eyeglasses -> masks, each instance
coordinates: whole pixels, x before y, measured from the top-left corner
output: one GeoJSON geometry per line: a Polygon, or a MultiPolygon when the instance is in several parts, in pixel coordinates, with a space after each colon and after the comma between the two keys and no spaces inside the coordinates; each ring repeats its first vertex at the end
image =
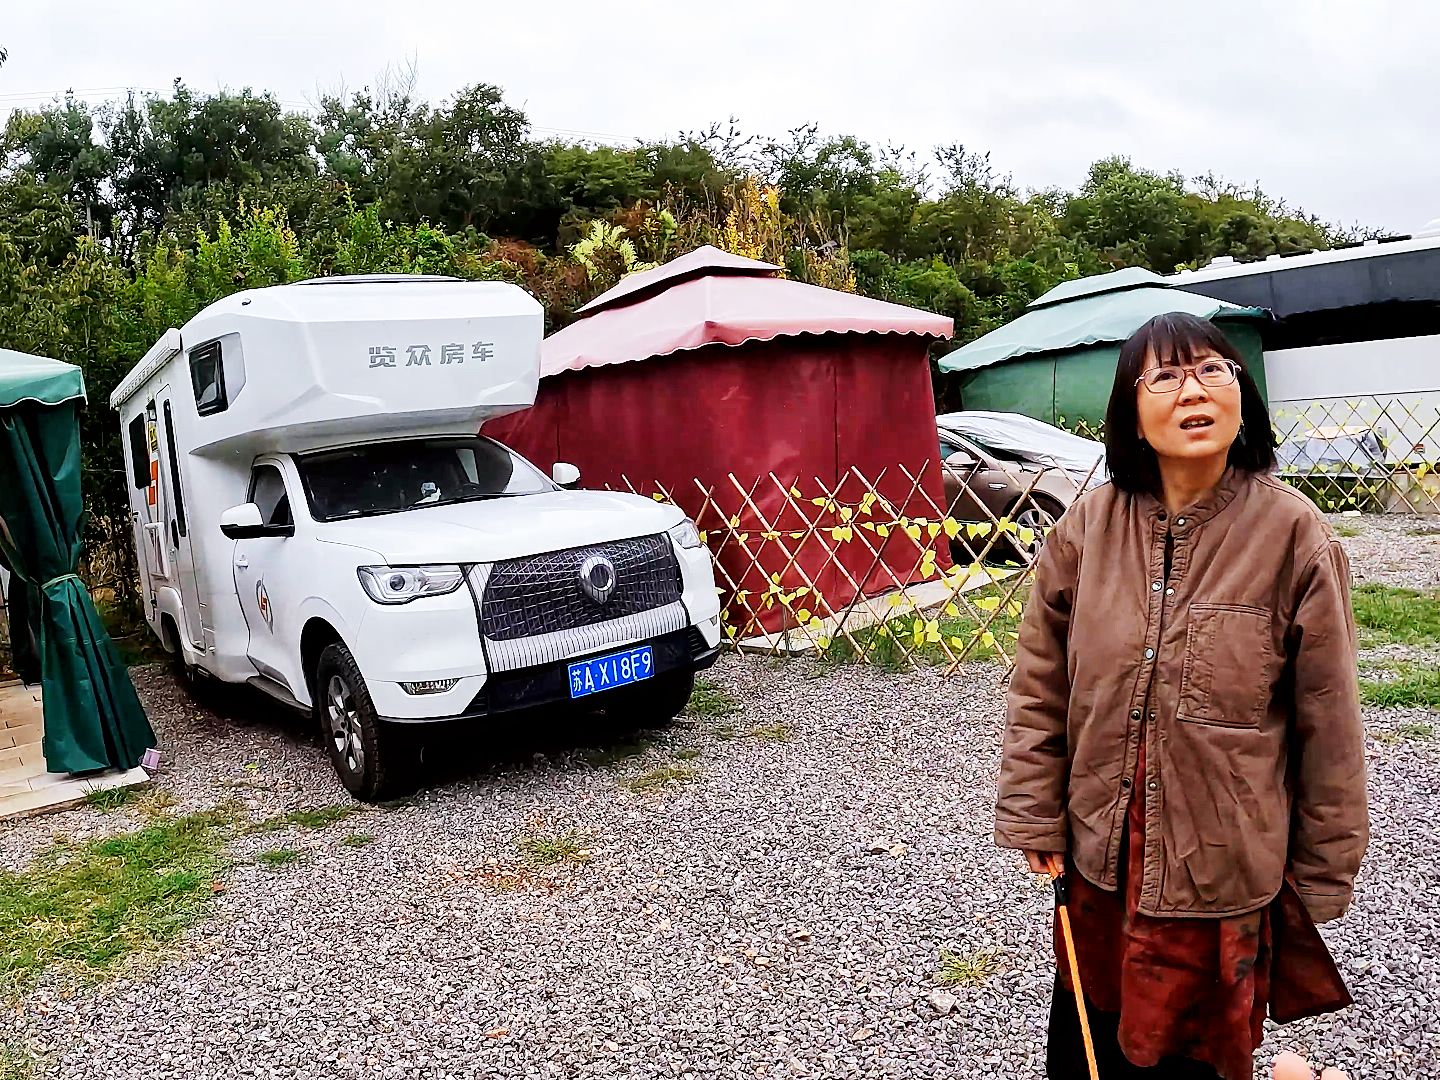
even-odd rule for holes
{"type": "Polygon", "coordinates": [[[1143,382],[1147,390],[1155,394],[1174,393],[1181,389],[1189,375],[1193,374],[1202,386],[1216,388],[1232,384],[1237,380],[1239,366],[1234,361],[1219,359],[1203,361],[1199,364],[1187,366],[1164,366],[1147,369],[1136,381],[1136,387],[1143,382]]]}

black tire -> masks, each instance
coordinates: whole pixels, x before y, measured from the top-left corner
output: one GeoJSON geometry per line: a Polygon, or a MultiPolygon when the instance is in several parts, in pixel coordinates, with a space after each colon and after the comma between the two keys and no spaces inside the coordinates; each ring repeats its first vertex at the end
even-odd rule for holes
{"type": "Polygon", "coordinates": [[[1008,515],[1018,526],[1032,529],[1037,534],[1030,545],[1023,544],[1017,535],[1011,539],[1010,544],[1016,556],[1024,563],[1031,563],[1038,555],[1043,543],[1044,536],[1040,529],[1052,528],[1065,511],[1065,507],[1049,496],[1033,493],[1012,506],[1008,515]]]}
{"type": "Polygon", "coordinates": [[[617,719],[632,721],[637,728],[662,727],[670,723],[686,709],[695,687],[695,673],[689,670],[665,673],[630,691],[622,708],[616,711],[617,719]]]}
{"type": "Polygon", "coordinates": [[[314,681],[313,710],[334,769],[345,788],[360,801],[375,802],[405,794],[414,787],[418,762],[418,743],[411,733],[397,725],[383,723],[377,715],[366,684],[353,657],[346,645],[337,642],[324,649],[317,663],[314,681]]]}

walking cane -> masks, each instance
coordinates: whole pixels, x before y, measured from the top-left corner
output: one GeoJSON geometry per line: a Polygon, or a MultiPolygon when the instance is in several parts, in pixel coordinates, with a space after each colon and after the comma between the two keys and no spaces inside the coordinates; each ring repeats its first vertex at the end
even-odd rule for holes
{"type": "Polygon", "coordinates": [[[1062,935],[1076,1001],[1077,1012],[1091,1080],[1100,1080],[1081,981],[1079,966],[1068,911],[1068,895],[1063,858],[1055,853],[1046,853],[1045,858],[1047,868],[1053,883],[1056,907],[1060,919],[1062,935]]]}

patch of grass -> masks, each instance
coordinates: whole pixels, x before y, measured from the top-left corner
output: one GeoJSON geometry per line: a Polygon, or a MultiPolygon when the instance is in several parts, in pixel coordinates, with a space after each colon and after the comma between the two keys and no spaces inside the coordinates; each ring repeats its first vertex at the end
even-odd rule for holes
{"type": "Polygon", "coordinates": [[[1440,644],[1440,598],[1413,590],[1366,583],[1353,591],[1353,607],[1357,625],[1367,643],[1384,644],[1440,644]]]}
{"type": "Polygon", "coordinates": [[[292,849],[280,848],[263,851],[256,855],[256,861],[264,866],[275,868],[293,863],[302,857],[302,852],[292,849]]]}
{"type": "Polygon", "coordinates": [[[178,799],[172,791],[163,788],[153,787],[135,801],[135,808],[149,817],[157,817],[165,815],[178,803],[178,799]]]}
{"type": "Polygon", "coordinates": [[[359,812],[359,808],[353,804],[338,804],[328,806],[304,808],[268,818],[253,826],[253,832],[272,832],[294,827],[309,829],[322,829],[359,812]]]}
{"type": "Polygon", "coordinates": [[[1366,705],[1384,708],[1421,708],[1440,709],[1440,672],[1432,667],[1409,664],[1395,664],[1395,677],[1384,679],[1361,679],[1360,684],[1361,701],[1366,705]]]}
{"type": "Polygon", "coordinates": [[[642,794],[657,791],[673,783],[690,781],[698,777],[698,769],[683,765],[666,765],[629,780],[625,783],[632,791],[642,794]]]}
{"type": "Polygon", "coordinates": [[[741,711],[740,703],[726,690],[718,684],[709,679],[697,679],[694,690],[685,711],[687,715],[705,719],[718,719],[730,716],[741,711]]]}
{"type": "Polygon", "coordinates": [[[80,844],[57,843],[22,872],[0,872],[0,989],[24,989],[48,966],[62,964],[93,972],[102,972],[129,955],[168,942],[203,916],[214,893],[212,885],[223,864],[221,849],[229,834],[229,815],[221,811],[160,820],[143,828],[80,844]]]}
{"type": "Polygon", "coordinates": [[[713,734],[718,738],[722,740],[731,740],[735,738],[737,734],[737,729],[735,725],[731,724],[722,724],[716,726],[713,730],[713,734]]]}
{"type": "Polygon", "coordinates": [[[764,741],[779,742],[788,742],[792,737],[792,730],[790,726],[782,722],[778,722],[773,724],[756,726],[746,733],[750,736],[764,741]]]}
{"type": "Polygon", "coordinates": [[[583,749],[579,754],[584,763],[594,768],[604,768],[616,766],[630,759],[643,755],[654,746],[655,740],[651,737],[641,735],[608,745],[583,749]]]}
{"type": "Polygon", "coordinates": [[[963,955],[948,949],[942,949],[940,953],[940,963],[934,979],[937,984],[946,988],[969,987],[981,984],[1000,970],[999,954],[997,950],[989,949],[963,955]]]}
{"type": "Polygon", "coordinates": [[[1405,722],[1389,730],[1375,733],[1374,738],[1380,742],[1390,744],[1398,743],[1404,741],[1429,741],[1435,739],[1436,733],[1433,725],[1423,722],[1405,722]]]}
{"type": "Polygon", "coordinates": [[[590,853],[585,844],[585,838],[578,832],[572,830],[562,834],[554,835],[538,834],[518,837],[515,844],[533,865],[546,866],[567,863],[583,863],[589,861],[590,853]]]}
{"type": "Polygon", "coordinates": [[[1028,595],[1028,586],[1016,587],[1012,596],[1012,583],[1002,582],[966,593],[938,611],[918,613],[901,609],[889,620],[836,638],[822,651],[821,658],[832,663],[866,663],[892,672],[908,669],[911,660],[932,665],[950,664],[954,660],[979,660],[1014,654],[1014,641],[1028,595]]]}
{"type": "Polygon", "coordinates": [[[94,790],[87,794],[84,800],[85,804],[106,813],[119,809],[139,800],[142,793],[138,784],[124,787],[94,790]]]}
{"type": "Polygon", "coordinates": [[[358,848],[366,846],[374,842],[373,835],[362,833],[354,833],[345,837],[341,842],[345,847],[358,848]]]}
{"type": "Polygon", "coordinates": [[[31,1080],[36,1074],[36,1061],[23,1046],[0,1037],[0,1080],[31,1080]]]}
{"type": "Polygon", "coordinates": [[[1363,535],[1364,530],[1359,526],[1343,522],[1334,525],[1334,530],[1337,535],[1343,538],[1355,538],[1363,535]]]}
{"type": "Polygon", "coordinates": [[[1423,538],[1432,537],[1440,535],[1440,530],[1430,527],[1421,526],[1407,530],[1407,535],[1412,537],[1423,538]]]}
{"type": "Polygon", "coordinates": [[[700,756],[702,751],[698,748],[692,747],[686,747],[674,750],[674,757],[678,760],[686,761],[695,759],[700,756]]]}

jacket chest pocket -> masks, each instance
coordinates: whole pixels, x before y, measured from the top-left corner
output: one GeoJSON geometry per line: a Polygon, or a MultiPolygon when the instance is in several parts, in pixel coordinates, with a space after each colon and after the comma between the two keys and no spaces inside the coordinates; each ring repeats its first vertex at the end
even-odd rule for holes
{"type": "Polygon", "coordinates": [[[1271,614],[1264,609],[1240,606],[1193,604],[1190,608],[1178,712],[1180,720],[1233,727],[1255,727],[1270,699],[1272,686],[1273,648],[1271,614]]]}

